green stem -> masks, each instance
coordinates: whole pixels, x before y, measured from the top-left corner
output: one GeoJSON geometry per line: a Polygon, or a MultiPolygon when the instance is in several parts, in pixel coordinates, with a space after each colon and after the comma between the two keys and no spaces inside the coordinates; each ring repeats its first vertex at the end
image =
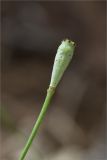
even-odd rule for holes
{"type": "Polygon", "coordinates": [[[46,112],[51,101],[53,95],[55,91],[55,88],[51,87],[50,86],[47,92],[47,95],[44,102],[42,109],[36,122],[34,126],[30,136],[23,150],[22,151],[21,155],[20,156],[19,160],[24,160],[25,157],[32,143],[34,138],[35,138],[36,135],[40,125],[42,122],[46,112]]]}

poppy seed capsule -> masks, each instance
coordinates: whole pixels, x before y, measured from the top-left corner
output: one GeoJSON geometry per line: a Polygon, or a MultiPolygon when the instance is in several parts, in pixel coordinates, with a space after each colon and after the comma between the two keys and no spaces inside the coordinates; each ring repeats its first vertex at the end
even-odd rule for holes
{"type": "Polygon", "coordinates": [[[54,62],[52,74],[51,78],[50,87],[52,87],[56,88],[56,87],[61,79],[63,75],[63,74],[70,62],[72,58],[74,51],[75,47],[75,43],[71,41],[70,42],[67,38],[67,40],[62,41],[61,45],[59,46],[57,52],[54,62]]]}

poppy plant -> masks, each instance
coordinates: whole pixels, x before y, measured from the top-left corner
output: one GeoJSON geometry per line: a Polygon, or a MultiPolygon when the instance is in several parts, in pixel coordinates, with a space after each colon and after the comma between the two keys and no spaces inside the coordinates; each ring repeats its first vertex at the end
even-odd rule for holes
{"type": "Polygon", "coordinates": [[[61,45],[58,48],[56,56],[54,62],[52,73],[51,79],[49,87],[47,91],[47,94],[42,108],[40,113],[34,126],[26,144],[22,151],[21,156],[20,154],[19,160],[24,160],[25,157],[34,139],[41,124],[44,118],[46,112],[48,108],[52,98],[55,92],[56,88],[60,81],[65,71],[71,60],[74,53],[75,45],[75,43],[74,42],[67,39],[63,41],[62,41],[61,45]]]}

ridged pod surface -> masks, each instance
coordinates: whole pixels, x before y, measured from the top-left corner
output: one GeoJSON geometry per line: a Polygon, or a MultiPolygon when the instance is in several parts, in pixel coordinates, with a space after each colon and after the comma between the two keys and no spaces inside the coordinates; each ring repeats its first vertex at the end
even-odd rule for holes
{"type": "Polygon", "coordinates": [[[57,52],[54,62],[52,74],[51,79],[50,85],[51,87],[55,87],[55,89],[61,79],[63,75],[63,74],[70,62],[72,58],[74,51],[75,47],[75,43],[66,39],[67,40],[62,41],[61,45],[59,46],[57,52]]]}

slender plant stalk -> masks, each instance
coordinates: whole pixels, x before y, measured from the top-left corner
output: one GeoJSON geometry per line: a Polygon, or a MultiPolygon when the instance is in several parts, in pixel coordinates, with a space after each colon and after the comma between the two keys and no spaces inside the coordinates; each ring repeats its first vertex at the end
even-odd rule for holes
{"type": "Polygon", "coordinates": [[[47,91],[47,95],[44,103],[42,109],[36,122],[30,136],[23,150],[19,159],[19,160],[23,160],[25,157],[27,153],[27,152],[29,149],[32,143],[34,138],[35,138],[36,135],[39,127],[42,122],[46,112],[51,100],[55,90],[54,88],[49,88],[47,91]]]}
{"type": "Polygon", "coordinates": [[[44,118],[46,112],[50,104],[52,98],[54,94],[56,88],[63,75],[63,74],[71,60],[74,52],[75,47],[75,43],[71,41],[67,40],[63,41],[61,45],[59,47],[57,51],[57,53],[55,59],[52,73],[51,80],[49,87],[48,91],[47,89],[47,94],[41,111],[36,122],[29,138],[19,158],[19,160],[24,160],[25,157],[33,141],[33,140],[37,134],[37,132],[44,118]]]}

